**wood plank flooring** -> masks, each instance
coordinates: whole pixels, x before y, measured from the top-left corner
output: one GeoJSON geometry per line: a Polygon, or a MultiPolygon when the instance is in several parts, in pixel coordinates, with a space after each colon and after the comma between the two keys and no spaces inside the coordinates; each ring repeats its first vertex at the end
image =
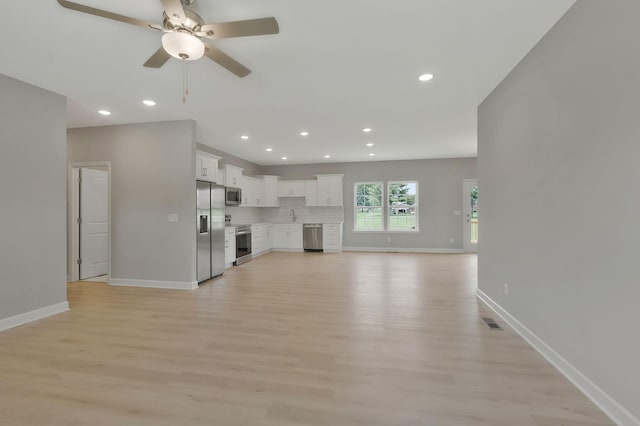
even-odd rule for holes
{"type": "Polygon", "coordinates": [[[0,425],[474,425],[589,426],[612,424],[596,407],[506,325],[503,331],[489,330],[480,317],[495,316],[474,297],[477,271],[475,255],[449,255],[362,253],[323,254],[272,253],[230,270],[194,291],[180,291],[111,287],[103,283],[80,282],[69,285],[70,312],[0,333],[0,425]]]}

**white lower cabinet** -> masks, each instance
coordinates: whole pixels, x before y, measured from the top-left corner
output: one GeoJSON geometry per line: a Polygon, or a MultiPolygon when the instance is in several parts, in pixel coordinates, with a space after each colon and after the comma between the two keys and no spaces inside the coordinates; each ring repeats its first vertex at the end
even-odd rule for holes
{"type": "Polygon", "coordinates": [[[342,224],[323,224],[323,250],[326,252],[342,252],[342,224]]]}
{"type": "Polygon", "coordinates": [[[301,251],[303,248],[303,237],[302,224],[273,224],[273,250],[292,251],[301,251]]]}
{"type": "Polygon", "coordinates": [[[235,235],[236,231],[236,227],[225,227],[225,263],[227,268],[233,265],[233,263],[236,259],[236,237],[235,235]]]}
{"type": "Polygon", "coordinates": [[[256,257],[268,252],[272,249],[271,234],[271,224],[256,224],[252,226],[252,257],[256,257]]]}

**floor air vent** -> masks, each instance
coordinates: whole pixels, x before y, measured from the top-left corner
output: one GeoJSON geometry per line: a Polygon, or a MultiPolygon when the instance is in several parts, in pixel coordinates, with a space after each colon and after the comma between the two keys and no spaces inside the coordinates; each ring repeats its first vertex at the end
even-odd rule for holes
{"type": "Polygon", "coordinates": [[[489,328],[492,329],[502,330],[501,328],[492,318],[484,317],[482,319],[489,328]]]}

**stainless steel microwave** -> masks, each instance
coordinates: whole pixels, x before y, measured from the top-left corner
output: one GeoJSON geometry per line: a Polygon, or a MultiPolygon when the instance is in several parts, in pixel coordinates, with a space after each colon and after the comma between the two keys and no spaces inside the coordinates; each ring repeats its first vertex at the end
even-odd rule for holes
{"type": "Polygon", "coordinates": [[[238,206],[241,204],[242,196],[242,190],[239,188],[229,187],[225,187],[226,196],[225,200],[226,205],[231,206],[238,206]]]}

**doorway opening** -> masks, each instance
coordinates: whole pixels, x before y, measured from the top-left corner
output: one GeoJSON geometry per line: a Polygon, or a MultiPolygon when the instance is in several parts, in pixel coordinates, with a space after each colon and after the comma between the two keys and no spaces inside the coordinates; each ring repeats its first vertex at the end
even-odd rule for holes
{"type": "Polygon", "coordinates": [[[476,179],[465,179],[463,185],[464,226],[464,250],[468,253],[477,253],[478,242],[479,240],[478,195],[478,183],[476,179]]]}
{"type": "Polygon", "coordinates": [[[82,280],[98,282],[108,282],[111,271],[110,252],[111,239],[110,212],[110,162],[97,163],[72,164],[70,172],[70,192],[71,196],[69,214],[69,280],[73,282],[82,280]]]}

